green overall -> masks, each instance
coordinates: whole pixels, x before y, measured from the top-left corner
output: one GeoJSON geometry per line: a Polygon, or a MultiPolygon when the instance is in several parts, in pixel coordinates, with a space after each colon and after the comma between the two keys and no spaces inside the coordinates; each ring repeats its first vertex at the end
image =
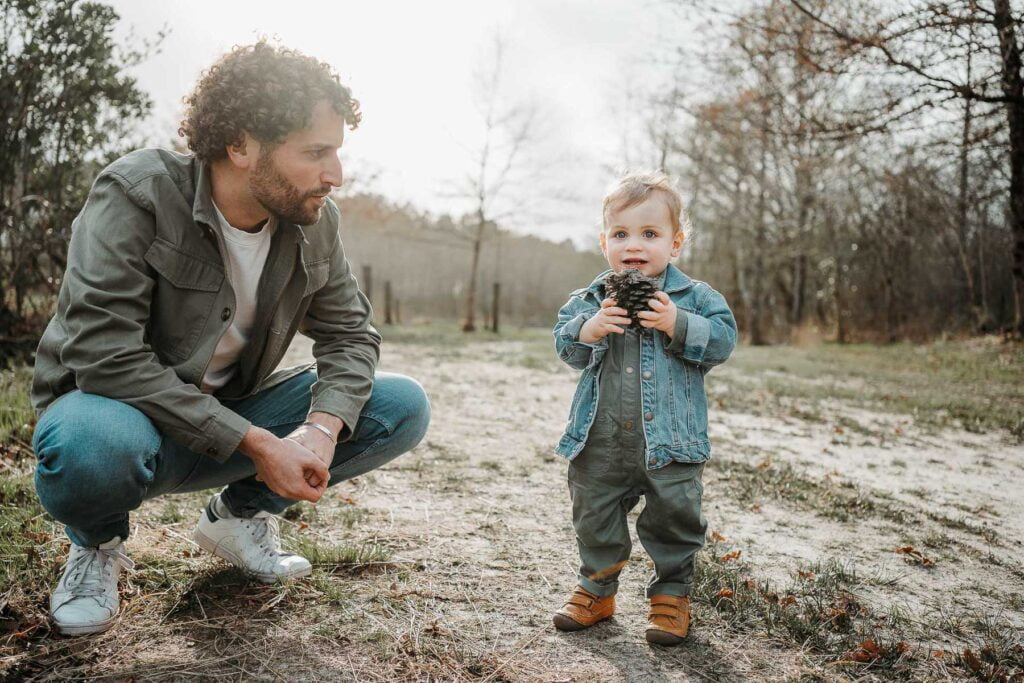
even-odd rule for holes
{"type": "Polygon", "coordinates": [[[617,593],[619,572],[629,558],[632,547],[627,522],[627,513],[636,506],[642,494],[646,504],[636,523],[639,540],[654,562],[655,571],[647,586],[647,596],[665,594],[682,596],[690,594],[696,553],[704,545],[706,522],[701,514],[702,474],[704,463],[672,463],[650,471],[646,466],[639,365],[640,355],[640,335],[653,332],[629,329],[623,334],[609,334],[609,350],[601,362],[597,413],[588,434],[585,448],[569,464],[568,479],[573,509],[573,521],[581,560],[579,584],[599,597],[617,593]]]}

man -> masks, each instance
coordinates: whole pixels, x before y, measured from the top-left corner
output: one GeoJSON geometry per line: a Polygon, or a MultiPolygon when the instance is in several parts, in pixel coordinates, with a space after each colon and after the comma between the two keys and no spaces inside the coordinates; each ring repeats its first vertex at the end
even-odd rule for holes
{"type": "Polygon", "coordinates": [[[381,339],[370,323],[370,306],[353,277],[339,238],[339,212],[327,195],[343,181],[338,155],[346,124],[353,130],[360,121],[359,104],[324,63],[263,42],[228,53],[204,75],[191,96],[181,129],[193,156],[148,148],[124,156],[100,173],[74,226],[56,314],[39,342],[32,393],[39,419],[34,438],[37,492],[45,509],[65,526],[72,543],[67,565],[50,601],[55,628],[69,635],[103,631],[113,624],[119,608],[117,582],[121,567],[131,565],[124,551],[131,509],[158,495],[224,486],[201,514],[193,536],[199,545],[266,583],[310,574],[307,559],[281,551],[276,515],[298,500],[318,501],[327,486],[372,470],[417,445],[427,428],[430,406],[420,385],[408,377],[375,372],[381,339]],[[297,329],[314,339],[315,365],[275,371],[297,329]]]}

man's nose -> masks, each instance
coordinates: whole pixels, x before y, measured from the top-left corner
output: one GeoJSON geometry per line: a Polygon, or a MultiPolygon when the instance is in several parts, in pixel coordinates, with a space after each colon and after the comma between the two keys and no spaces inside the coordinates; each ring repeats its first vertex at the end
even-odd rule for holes
{"type": "Polygon", "coordinates": [[[343,170],[340,160],[337,155],[333,155],[328,162],[328,166],[321,173],[320,179],[323,184],[338,187],[342,184],[343,176],[343,170]]]}

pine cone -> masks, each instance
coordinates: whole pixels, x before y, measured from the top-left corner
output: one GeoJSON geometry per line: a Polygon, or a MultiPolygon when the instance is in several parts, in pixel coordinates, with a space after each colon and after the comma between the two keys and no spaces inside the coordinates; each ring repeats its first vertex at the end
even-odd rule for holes
{"type": "Polygon", "coordinates": [[[649,310],[648,302],[657,290],[655,281],[645,276],[637,269],[626,269],[620,274],[611,273],[604,279],[605,289],[605,295],[616,300],[618,307],[625,309],[631,320],[631,328],[641,329],[637,312],[649,310]]]}

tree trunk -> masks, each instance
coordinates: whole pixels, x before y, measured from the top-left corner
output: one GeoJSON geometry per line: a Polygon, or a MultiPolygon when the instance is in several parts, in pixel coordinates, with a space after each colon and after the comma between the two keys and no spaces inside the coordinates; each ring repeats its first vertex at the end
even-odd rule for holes
{"type": "Polygon", "coordinates": [[[465,320],[461,330],[464,332],[472,332],[476,330],[475,321],[476,299],[476,285],[483,234],[485,225],[485,221],[483,215],[478,215],[478,228],[475,240],[473,246],[473,251],[467,296],[465,320]]]}
{"type": "Polygon", "coordinates": [[[1003,93],[1010,99],[1006,106],[1009,129],[1011,174],[1010,183],[1010,204],[1014,242],[1012,267],[1014,295],[1014,332],[1017,337],[1024,337],[1024,265],[1024,81],[1021,74],[1021,52],[1016,38],[1009,0],[994,0],[993,22],[998,32],[1001,50],[1002,82],[1003,93]]]}

